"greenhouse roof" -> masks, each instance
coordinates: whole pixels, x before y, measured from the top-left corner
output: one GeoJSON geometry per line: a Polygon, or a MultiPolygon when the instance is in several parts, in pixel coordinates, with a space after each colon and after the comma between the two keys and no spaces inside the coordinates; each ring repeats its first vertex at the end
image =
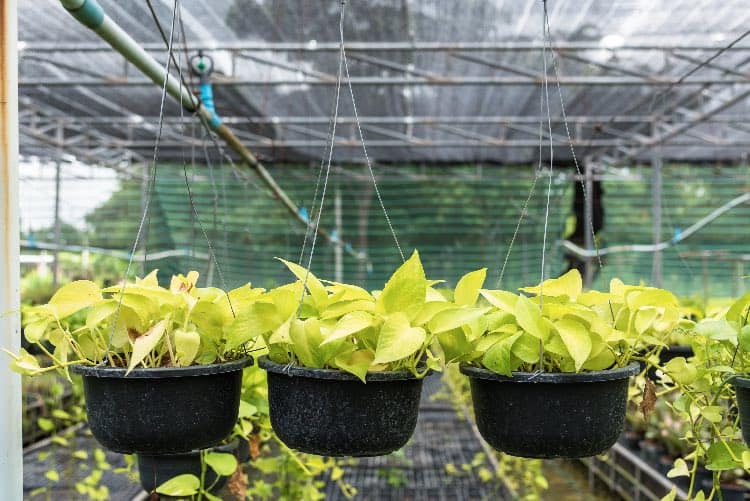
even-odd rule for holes
{"type": "MultiPolygon", "coordinates": [[[[742,34],[750,19],[744,0],[663,0],[575,1],[549,0],[551,34],[559,68],[559,80],[551,74],[549,88],[555,159],[571,160],[556,84],[560,85],[577,158],[591,157],[607,164],[649,159],[657,145],[663,158],[697,161],[743,160],[750,142],[750,129],[745,122],[748,113],[750,38],[722,51],[742,34]]],[[[355,0],[350,3],[345,25],[348,58],[357,105],[370,155],[379,162],[481,162],[526,163],[537,160],[540,127],[542,79],[542,5],[540,1],[355,0]]],[[[215,95],[218,112],[249,148],[269,162],[319,160],[324,149],[337,71],[339,7],[337,2],[248,0],[180,1],[184,29],[175,30],[180,63],[201,48],[215,59],[215,95]]],[[[58,0],[20,2],[20,42],[21,154],[52,158],[64,152],[88,161],[112,165],[151,158],[159,109],[160,89],[63,10],[58,0]]],[[[100,1],[106,13],[163,63],[166,48],[145,2],[100,1]]],[[[204,143],[197,121],[182,115],[173,101],[167,108],[160,157],[176,159],[204,143]]],[[[336,161],[360,161],[362,157],[347,91],[342,92],[336,161]]],[[[173,1],[152,0],[162,27],[169,32],[173,1]]]]}

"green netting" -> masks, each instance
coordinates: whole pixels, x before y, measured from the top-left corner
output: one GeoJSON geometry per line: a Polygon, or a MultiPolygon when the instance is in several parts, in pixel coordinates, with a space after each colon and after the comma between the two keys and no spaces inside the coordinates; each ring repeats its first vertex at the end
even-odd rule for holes
{"type": "MultiPolygon", "coordinates": [[[[454,282],[464,272],[484,266],[490,268],[488,285],[494,286],[532,181],[533,168],[517,166],[401,166],[377,166],[383,199],[405,252],[419,249],[429,276],[454,282]]],[[[196,166],[187,171],[201,222],[211,240],[228,287],[251,281],[258,286],[268,286],[290,280],[290,274],[273,257],[298,260],[305,230],[250,173],[241,176],[230,167],[196,166]]],[[[371,288],[380,288],[400,260],[364,165],[337,167],[330,176],[321,225],[330,231],[336,230],[336,196],[340,197],[340,237],[354,253],[364,252],[366,260],[344,253],[342,279],[371,288]]],[[[750,218],[750,206],[744,205],[727,212],[693,236],[663,253],[663,285],[683,295],[728,296],[742,292],[744,271],[738,257],[748,246],[747,222],[750,218]],[[711,251],[715,254],[702,258],[701,251],[711,251]]],[[[205,257],[209,252],[200,227],[191,208],[181,167],[159,166],[146,233],[148,254],[175,249],[183,254],[151,261],[148,266],[161,268],[163,279],[172,272],[196,269],[215,285],[221,285],[218,272],[205,257]]],[[[750,189],[750,170],[747,166],[709,167],[668,165],[663,169],[663,240],[668,240],[724,203],[750,189]]],[[[603,246],[653,242],[651,172],[647,166],[609,172],[603,180],[604,226],[597,238],[603,246]]],[[[91,246],[128,251],[132,245],[144,200],[141,181],[121,181],[119,188],[104,204],[87,214],[88,242],[91,246]]],[[[509,289],[539,280],[547,178],[541,177],[538,182],[508,264],[503,285],[509,289]]],[[[571,170],[558,169],[552,183],[546,276],[558,275],[566,266],[559,240],[570,230],[575,188],[571,170]]],[[[594,286],[603,287],[616,275],[629,282],[651,281],[653,254],[628,252],[606,256],[604,270],[596,275],[594,286]]],[[[317,177],[316,166],[271,166],[271,173],[296,204],[310,211],[317,177]]],[[[336,276],[334,247],[319,239],[312,270],[320,276],[332,279],[336,276]]]]}

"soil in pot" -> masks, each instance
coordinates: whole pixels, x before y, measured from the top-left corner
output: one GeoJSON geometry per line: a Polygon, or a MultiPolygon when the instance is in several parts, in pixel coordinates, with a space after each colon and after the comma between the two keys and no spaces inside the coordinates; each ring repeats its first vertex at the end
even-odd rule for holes
{"type": "Polygon", "coordinates": [[[477,426],[484,439],[495,449],[516,456],[535,458],[575,458],[591,456],[605,452],[613,445],[623,430],[629,377],[638,373],[638,364],[634,363],[626,367],[604,371],[577,373],[514,373],[513,377],[502,376],[486,369],[463,365],[460,370],[469,377],[477,426]]]}
{"type": "Polygon", "coordinates": [[[135,369],[125,378],[125,368],[78,366],[70,367],[73,372],[82,375],[89,425],[94,436],[103,446],[115,452],[126,454],[135,453],[153,455],[183,453],[215,446],[230,434],[237,418],[242,380],[242,369],[253,362],[249,357],[240,360],[218,364],[173,368],[135,369]]]}
{"type": "MultiPolygon", "coordinates": [[[[188,453],[150,456],[150,455],[138,455],[138,467],[140,480],[142,488],[150,493],[169,479],[182,474],[192,474],[199,478],[201,477],[201,464],[200,451],[196,450],[188,453]]],[[[218,492],[225,484],[228,477],[219,477],[211,468],[207,466],[203,485],[213,486],[209,492],[218,492]]],[[[214,448],[214,451],[236,453],[238,446],[238,441],[234,440],[230,443],[214,448]]]]}
{"type": "Polygon", "coordinates": [[[376,456],[388,454],[403,447],[412,435],[416,426],[422,381],[407,372],[368,372],[366,385],[353,375],[339,370],[315,369],[278,364],[263,356],[259,361],[259,366],[268,371],[268,393],[271,424],[278,437],[289,447],[302,452],[327,456],[376,456]]]}

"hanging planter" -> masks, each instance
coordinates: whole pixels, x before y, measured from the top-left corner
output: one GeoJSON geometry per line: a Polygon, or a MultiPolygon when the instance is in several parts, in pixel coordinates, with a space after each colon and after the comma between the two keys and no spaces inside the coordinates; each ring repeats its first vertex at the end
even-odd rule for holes
{"type": "Polygon", "coordinates": [[[82,375],[89,425],[96,439],[109,450],[122,453],[171,454],[214,446],[230,434],[237,419],[243,368],[253,363],[243,343],[235,343],[231,349],[227,347],[228,339],[245,329],[233,313],[246,307],[255,292],[247,286],[228,293],[216,288],[198,288],[198,272],[173,276],[169,288],[160,287],[155,271],[135,282],[103,289],[91,281],[75,281],[60,288],[46,304],[29,309],[25,319],[25,336],[29,342],[42,347],[49,342],[53,347],[50,366],[41,367],[37,359],[24,350],[13,356],[11,367],[18,372],[31,376],[57,369],[66,375],[68,371],[82,375]]]}
{"type": "Polygon", "coordinates": [[[388,454],[403,447],[412,435],[416,426],[422,381],[406,371],[394,371],[367,373],[365,384],[354,375],[338,370],[291,367],[276,363],[263,356],[258,365],[268,371],[268,394],[271,424],[279,438],[291,448],[302,452],[327,456],[375,456],[388,454]]]}
{"type": "Polygon", "coordinates": [[[237,419],[242,379],[242,369],[252,363],[251,357],[225,363],[175,368],[134,369],[125,377],[126,369],[110,367],[72,366],[72,372],[82,375],[89,426],[95,438],[105,447],[115,452],[126,454],[173,454],[214,446],[230,434],[237,419]]]}
{"type": "Polygon", "coordinates": [[[493,448],[512,455],[535,458],[573,458],[597,455],[609,449],[621,434],[624,424],[629,377],[638,373],[638,365],[634,363],[624,368],[573,374],[559,373],[514,373],[512,377],[503,376],[486,369],[462,365],[461,372],[469,376],[477,426],[482,436],[493,448]]]}
{"type": "MultiPolygon", "coordinates": [[[[190,474],[201,478],[201,450],[195,450],[186,453],[178,454],[151,455],[139,454],[137,458],[140,483],[144,490],[150,493],[167,481],[179,475],[190,474]]],[[[227,477],[219,474],[212,468],[206,466],[204,481],[204,486],[211,486],[210,492],[215,493],[225,485],[227,477]]],[[[238,441],[234,439],[231,443],[213,448],[213,452],[229,453],[237,455],[238,441]]]]}

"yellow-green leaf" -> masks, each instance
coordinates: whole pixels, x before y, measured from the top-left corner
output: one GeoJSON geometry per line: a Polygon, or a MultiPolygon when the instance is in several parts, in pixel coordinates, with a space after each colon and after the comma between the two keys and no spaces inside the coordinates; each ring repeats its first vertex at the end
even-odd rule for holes
{"type": "Polygon", "coordinates": [[[345,315],[339,319],[332,331],[321,344],[321,346],[329,344],[335,341],[343,339],[351,335],[359,332],[373,325],[373,318],[371,314],[363,311],[355,311],[345,315]]]}
{"type": "Polygon", "coordinates": [[[519,296],[506,291],[481,289],[480,293],[489,303],[502,311],[513,314],[515,306],[519,296]]]}
{"type": "Polygon", "coordinates": [[[427,282],[418,252],[414,251],[411,257],[398,268],[390,278],[382,291],[378,296],[376,302],[377,311],[385,313],[406,312],[413,308],[415,312],[425,301],[427,286],[427,282]]]}
{"type": "Polygon", "coordinates": [[[544,322],[538,305],[534,303],[529,299],[523,296],[518,296],[514,310],[514,315],[519,326],[525,331],[543,341],[547,340],[549,333],[547,326],[544,322]]]}
{"type": "Polygon", "coordinates": [[[674,462],[673,468],[668,471],[666,475],[669,478],[673,478],[685,476],[690,476],[690,472],[687,464],[683,458],[677,458],[674,462]]]}
{"type": "Polygon", "coordinates": [[[457,283],[454,294],[454,302],[460,306],[473,306],[476,302],[479,295],[479,291],[484,283],[486,276],[487,268],[484,268],[465,274],[457,283]]]}
{"type": "Polygon", "coordinates": [[[426,339],[426,334],[425,330],[419,327],[411,327],[407,316],[403,313],[394,313],[384,320],[378,340],[373,364],[383,364],[403,359],[417,352],[422,346],[426,339]]]}
{"type": "Polygon", "coordinates": [[[168,480],[156,488],[155,490],[158,494],[162,494],[167,496],[180,497],[192,496],[198,493],[200,486],[200,479],[196,476],[192,474],[182,474],[168,480]]]}
{"type": "Polygon", "coordinates": [[[694,364],[690,363],[683,357],[675,357],[667,362],[664,366],[665,372],[676,382],[684,385],[688,385],[694,382],[698,376],[698,371],[694,364]]]}
{"type": "Polygon", "coordinates": [[[466,325],[472,322],[487,312],[487,308],[465,308],[456,308],[446,309],[435,314],[433,318],[429,321],[428,326],[429,331],[435,334],[449,331],[466,325]]]}
{"type": "Polygon", "coordinates": [[[100,288],[93,282],[86,280],[74,281],[62,287],[53,295],[48,304],[48,307],[57,318],[60,319],[67,317],[101,300],[102,296],[100,288]]]}
{"type": "Polygon", "coordinates": [[[591,353],[592,345],[591,336],[586,327],[580,322],[568,317],[562,319],[555,323],[555,327],[564,345],[574,362],[576,371],[579,371],[586,361],[591,353]]]}
{"type": "Polygon", "coordinates": [[[582,290],[582,279],[580,273],[577,269],[573,269],[558,278],[553,278],[546,280],[537,286],[521,288],[520,290],[531,294],[549,296],[554,297],[565,296],[574,302],[582,290]]]}
{"type": "Polygon", "coordinates": [[[496,373],[508,376],[512,376],[512,372],[514,368],[511,364],[511,353],[514,343],[520,338],[523,333],[519,332],[508,337],[494,344],[483,356],[482,363],[486,368],[496,373]]]}
{"type": "Polygon", "coordinates": [[[316,307],[321,308],[326,306],[328,297],[328,293],[324,285],[316,278],[314,274],[298,264],[293,263],[280,258],[276,258],[286,265],[289,269],[302,283],[306,284],[306,287],[315,301],[316,307]]]}
{"type": "Polygon", "coordinates": [[[236,457],[230,453],[210,451],[205,453],[204,458],[206,464],[214,470],[219,476],[231,476],[237,468],[238,463],[236,457]]]}
{"type": "Polygon", "coordinates": [[[32,376],[38,374],[41,368],[36,358],[32,355],[28,353],[25,349],[21,348],[19,355],[16,355],[6,349],[2,349],[13,358],[10,364],[11,370],[19,374],[32,376]]]}
{"type": "Polygon", "coordinates": [[[196,357],[200,346],[200,335],[195,331],[190,331],[179,329],[174,332],[174,337],[175,361],[178,366],[188,366],[192,364],[196,357]]]}
{"type": "Polygon", "coordinates": [[[342,317],[342,316],[355,311],[365,311],[372,312],[375,308],[375,303],[373,299],[354,299],[350,300],[338,301],[327,306],[319,317],[323,320],[342,317]]]}

